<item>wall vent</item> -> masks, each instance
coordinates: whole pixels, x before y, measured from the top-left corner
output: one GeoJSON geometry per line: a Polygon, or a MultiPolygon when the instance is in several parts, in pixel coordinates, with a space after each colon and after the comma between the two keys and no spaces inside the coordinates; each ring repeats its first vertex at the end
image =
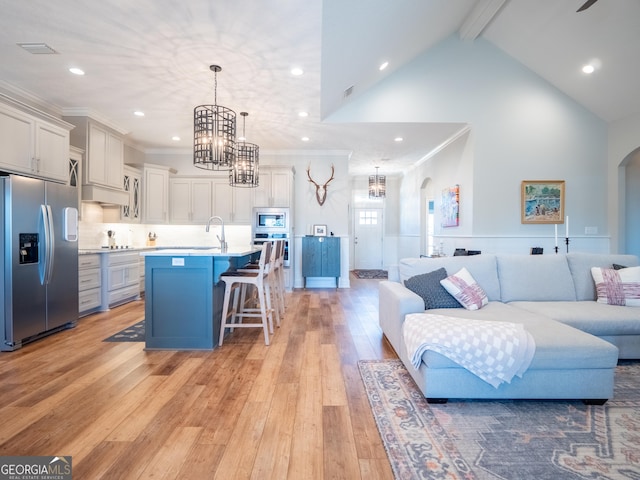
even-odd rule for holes
{"type": "Polygon", "coordinates": [[[45,43],[20,43],[16,44],[28,52],[32,54],[54,54],[59,53],[45,43]]]}

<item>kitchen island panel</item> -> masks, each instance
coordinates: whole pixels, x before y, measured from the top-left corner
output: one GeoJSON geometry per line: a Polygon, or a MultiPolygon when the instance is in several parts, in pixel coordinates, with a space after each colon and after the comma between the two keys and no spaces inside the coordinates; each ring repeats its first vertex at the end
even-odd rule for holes
{"type": "Polygon", "coordinates": [[[147,349],[196,349],[211,350],[218,342],[219,323],[215,329],[213,310],[213,261],[211,257],[190,257],[146,256],[145,267],[146,294],[145,309],[146,324],[145,337],[147,349]]]}
{"type": "Polygon", "coordinates": [[[197,350],[211,350],[218,345],[225,286],[220,277],[224,272],[237,269],[258,255],[260,250],[255,247],[251,247],[222,252],[211,249],[179,249],[144,252],[145,262],[145,286],[146,290],[145,307],[145,340],[147,349],[197,350]]]}

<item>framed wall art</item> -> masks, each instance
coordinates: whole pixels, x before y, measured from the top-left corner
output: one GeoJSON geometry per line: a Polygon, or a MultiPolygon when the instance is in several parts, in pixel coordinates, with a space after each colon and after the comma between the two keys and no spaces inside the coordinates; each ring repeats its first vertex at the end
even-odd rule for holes
{"type": "Polygon", "coordinates": [[[313,225],[313,235],[316,236],[327,236],[327,227],[326,225],[322,225],[316,224],[317,225],[313,225]]]}
{"type": "Polygon", "coordinates": [[[459,225],[459,185],[454,186],[443,189],[442,194],[441,212],[442,214],[441,227],[454,227],[459,225]]]}
{"type": "Polygon", "coordinates": [[[521,185],[521,224],[561,224],[564,220],[565,181],[561,180],[524,180],[521,185]]]}

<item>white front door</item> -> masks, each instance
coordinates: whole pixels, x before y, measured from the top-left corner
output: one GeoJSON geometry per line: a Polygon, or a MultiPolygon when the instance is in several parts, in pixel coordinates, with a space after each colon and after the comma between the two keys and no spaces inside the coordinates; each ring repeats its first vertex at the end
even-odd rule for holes
{"type": "Polygon", "coordinates": [[[382,209],[360,208],[354,208],[354,269],[381,269],[383,262],[383,241],[383,226],[382,209]]]}

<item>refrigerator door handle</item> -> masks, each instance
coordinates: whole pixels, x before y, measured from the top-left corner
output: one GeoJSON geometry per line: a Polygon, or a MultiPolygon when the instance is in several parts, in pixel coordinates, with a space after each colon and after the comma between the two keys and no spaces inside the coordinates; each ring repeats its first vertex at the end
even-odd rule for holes
{"type": "Polygon", "coordinates": [[[39,242],[40,258],[38,268],[39,266],[40,281],[41,285],[45,285],[46,281],[48,265],[48,254],[49,248],[48,233],[47,210],[45,205],[40,205],[40,225],[39,230],[40,236],[39,242]]]}
{"type": "Polygon", "coordinates": [[[51,209],[49,205],[40,205],[41,212],[42,230],[43,237],[44,253],[42,257],[40,272],[40,280],[42,285],[48,284],[51,280],[53,263],[53,233],[51,209]]]}
{"type": "Polygon", "coordinates": [[[55,240],[52,209],[50,205],[46,205],[47,217],[47,234],[48,238],[47,249],[47,258],[48,262],[46,278],[46,283],[50,284],[53,272],[55,256],[55,240]]]}

